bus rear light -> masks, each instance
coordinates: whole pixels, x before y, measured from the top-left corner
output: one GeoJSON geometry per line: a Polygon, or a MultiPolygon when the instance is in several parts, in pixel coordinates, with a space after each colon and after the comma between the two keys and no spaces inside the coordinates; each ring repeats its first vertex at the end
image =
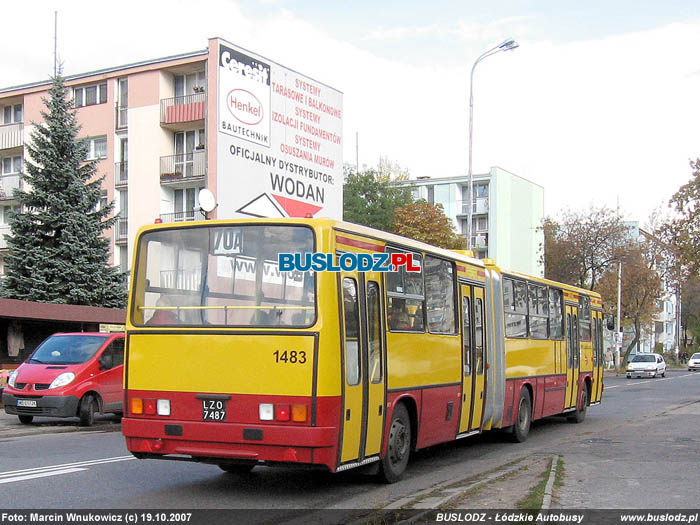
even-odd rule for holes
{"type": "Polygon", "coordinates": [[[148,415],[155,415],[156,413],[156,400],[154,399],[145,399],[143,404],[144,406],[144,413],[148,415]]]}
{"type": "Polygon", "coordinates": [[[292,405],[292,421],[299,422],[305,422],[307,418],[307,409],[306,405],[292,405]]]}
{"type": "Polygon", "coordinates": [[[170,400],[164,399],[157,399],[157,414],[163,416],[170,416],[171,413],[170,408],[170,400]]]}
{"type": "Polygon", "coordinates": [[[259,406],[259,416],[260,420],[269,421],[273,420],[274,412],[274,408],[273,404],[269,403],[261,403],[259,406]]]}
{"type": "Polygon", "coordinates": [[[131,413],[134,414],[143,414],[143,400],[140,398],[132,398],[131,401],[131,413]]]}
{"type": "Polygon", "coordinates": [[[279,421],[289,421],[291,416],[290,405],[288,404],[276,404],[275,407],[275,419],[279,421]]]}

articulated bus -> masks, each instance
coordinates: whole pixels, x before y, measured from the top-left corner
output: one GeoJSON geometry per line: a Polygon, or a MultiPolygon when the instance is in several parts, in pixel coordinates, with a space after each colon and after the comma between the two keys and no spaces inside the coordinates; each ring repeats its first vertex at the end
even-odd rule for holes
{"type": "Polygon", "coordinates": [[[129,450],[138,458],[186,460],[215,464],[227,472],[244,473],[259,465],[292,465],[323,468],[336,472],[366,465],[391,483],[402,476],[412,451],[494,429],[507,431],[515,442],[526,440],[532,420],[559,414],[581,423],[589,405],[600,403],[603,390],[602,357],[602,307],[600,296],[590,291],[497,268],[494,261],[473,259],[470,252],[450,251],[361,226],[327,219],[254,219],[182,223],[144,227],[137,236],[128,311],[123,430],[129,450]],[[412,254],[414,268],[391,271],[313,271],[307,267],[281,272],[278,263],[280,253],[327,253],[338,262],[344,254],[412,254]]]}

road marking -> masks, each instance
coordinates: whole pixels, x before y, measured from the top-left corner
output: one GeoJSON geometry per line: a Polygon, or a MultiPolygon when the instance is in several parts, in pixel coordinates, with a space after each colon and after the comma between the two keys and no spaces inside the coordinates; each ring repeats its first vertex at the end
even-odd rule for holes
{"type": "Polygon", "coordinates": [[[128,456],[123,456],[108,458],[70,463],[48,466],[30,468],[4,472],[0,472],[0,483],[5,478],[9,478],[17,476],[37,474],[48,472],[67,470],[77,468],[80,470],[86,470],[79,467],[85,467],[102,464],[124,461],[135,459],[135,457],[130,455],[128,456]]]}
{"type": "Polygon", "coordinates": [[[662,378],[654,378],[653,380],[639,381],[631,382],[623,384],[616,385],[610,386],[605,386],[605,390],[609,390],[609,389],[627,386],[632,386],[652,382],[657,383],[662,381],[680,378],[693,376],[696,374],[690,373],[681,375],[662,378]]]}
{"type": "Polygon", "coordinates": [[[3,478],[5,479],[0,479],[0,484],[10,483],[14,482],[27,480],[51,476],[67,474],[86,470],[88,470],[84,468],[67,468],[69,469],[54,470],[25,475],[3,478]]]}

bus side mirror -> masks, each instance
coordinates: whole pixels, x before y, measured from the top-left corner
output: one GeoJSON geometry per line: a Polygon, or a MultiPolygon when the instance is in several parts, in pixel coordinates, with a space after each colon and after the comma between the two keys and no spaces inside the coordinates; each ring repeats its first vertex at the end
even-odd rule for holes
{"type": "Polygon", "coordinates": [[[613,331],[615,328],[615,323],[614,319],[612,315],[607,315],[606,317],[607,329],[611,331],[613,331]]]}

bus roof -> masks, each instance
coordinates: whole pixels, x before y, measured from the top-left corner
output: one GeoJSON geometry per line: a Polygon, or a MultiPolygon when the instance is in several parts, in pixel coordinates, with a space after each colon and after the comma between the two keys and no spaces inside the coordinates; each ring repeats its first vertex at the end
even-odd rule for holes
{"type": "Polygon", "coordinates": [[[528,275],[515,271],[502,271],[503,275],[515,277],[553,286],[576,293],[590,296],[600,298],[600,294],[594,291],[563,283],[543,278],[528,275]]]}
{"type": "Polygon", "coordinates": [[[243,219],[222,219],[182,223],[182,222],[162,224],[155,224],[142,227],[138,232],[137,236],[148,231],[181,228],[186,224],[186,227],[217,226],[236,224],[292,224],[323,227],[350,233],[381,241],[390,244],[394,244],[420,251],[424,251],[450,259],[459,261],[483,268],[485,267],[484,262],[478,259],[456,251],[436,247],[429,244],[391,233],[386,232],[365,226],[338,220],[322,218],[245,218],[243,219]]]}

